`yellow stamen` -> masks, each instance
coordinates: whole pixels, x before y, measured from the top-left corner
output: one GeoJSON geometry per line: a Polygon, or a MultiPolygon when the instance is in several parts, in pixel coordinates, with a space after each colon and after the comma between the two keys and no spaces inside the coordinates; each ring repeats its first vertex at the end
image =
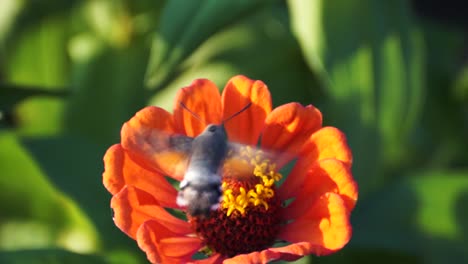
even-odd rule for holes
{"type": "Polygon", "coordinates": [[[252,206],[263,206],[267,211],[269,208],[269,200],[274,197],[275,193],[274,188],[274,184],[282,178],[282,175],[276,171],[276,164],[267,159],[261,150],[256,150],[247,146],[240,151],[240,157],[247,162],[253,167],[252,174],[255,178],[257,182],[253,188],[247,190],[243,187],[231,187],[224,181],[222,185],[223,191],[223,201],[221,205],[223,209],[226,209],[226,215],[230,216],[237,210],[241,215],[245,215],[247,209],[252,206]]]}

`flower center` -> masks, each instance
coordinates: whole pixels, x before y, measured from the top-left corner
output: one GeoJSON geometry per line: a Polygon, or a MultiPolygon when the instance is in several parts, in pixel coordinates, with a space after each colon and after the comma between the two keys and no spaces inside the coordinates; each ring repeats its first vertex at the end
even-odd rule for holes
{"type": "Polygon", "coordinates": [[[265,249],[273,244],[280,226],[279,210],[281,206],[280,200],[275,195],[275,183],[282,178],[281,174],[276,171],[276,165],[266,158],[263,152],[249,147],[242,147],[234,158],[232,153],[228,156],[228,160],[236,158],[236,162],[230,164],[223,176],[223,199],[218,210],[212,211],[208,217],[194,217],[188,216],[189,221],[199,236],[205,243],[209,251],[216,252],[228,257],[265,249]]]}

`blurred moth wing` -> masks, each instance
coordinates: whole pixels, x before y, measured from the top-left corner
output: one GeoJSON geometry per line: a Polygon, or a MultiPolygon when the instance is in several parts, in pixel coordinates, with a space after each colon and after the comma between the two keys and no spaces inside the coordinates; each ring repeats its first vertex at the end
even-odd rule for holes
{"type": "Polygon", "coordinates": [[[153,156],[158,169],[165,175],[169,175],[177,179],[181,179],[179,192],[176,201],[179,206],[186,209],[191,216],[207,216],[213,210],[217,209],[222,198],[222,192],[221,188],[223,177],[235,179],[239,182],[253,174],[253,167],[242,153],[247,149],[252,153],[261,153],[263,159],[268,159],[273,162],[278,162],[289,156],[271,151],[261,150],[255,146],[248,146],[240,143],[228,142],[226,133],[222,125],[208,125],[202,133],[194,138],[181,135],[173,135],[159,131],[151,136],[151,146],[159,151],[153,156]]]}
{"type": "Polygon", "coordinates": [[[193,138],[182,135],[176,135],[170,134],[160,131],[153,131],[152,135],[148,139],[152,149],[157,150],[152,156],[152,162],[161,173],[165,175],[169,175],[179,180],[183,179],[188,166],[192,147],[193,138]]]}
{"type": "MultiPolygon", "coordinates": [[[[255,155],[261,154],[264,158],[273,152],[258,152],[257,147],[248,147],[238,143],[228,143],[227,134],[224,127],[224,123],[237,116],[250,107],[252,103],[251,102],[226,119],[219,125],[209,124],[202,133],[194,138],[181,136],[179,137],[169,138],[169,146],[178,153],[188,153],[189,159],[183,166],[178,166],[175,168],[166,168],[167,171],[174,170],[180,174],[179,168],[187,167],[179,186],[180,188],[177,198],[177,204],[182,207],[185,207],[188,213],[193,216],[208,216],[211,210],[217,209],[222,199],[222,177],[236,177],[239,181],[243,177],[247,177],[253,174],[253,165],[244,158],[240,157],[241,152],[246,149],[254,150],[255,155]]],[[[200,117],[181,102],[179,105],[189,112],[197,119],[203,122],[200,117]]],[[[270,155],[269,160],[275,156],[270,155]]]]}
{"type": "Polygon", "coordinates": [[[251,177],[254,172],[254,166],[251,160],[259,158],[264,161],[268,160],[269,164],[276,164],[277,168],[280,168],[287,164],[295,159],[295,155],[289,153],[263,149],[256,146],[249,145],[233,142],[228,142],[228,154],[223,164],[222,171],[223,177],[234,178],[238,181],[242,181],[245,177],[251,177]],[[250,152],[250,154],[246,155],[245,151],[250,152]]]}

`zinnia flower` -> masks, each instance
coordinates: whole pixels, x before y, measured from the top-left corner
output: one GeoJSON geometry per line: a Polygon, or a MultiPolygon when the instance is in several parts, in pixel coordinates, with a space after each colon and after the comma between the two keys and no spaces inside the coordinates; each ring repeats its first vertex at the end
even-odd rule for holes
{"type": "Polygon", "coordinates": [[[350,171],[352,156],[343,133],[333,127],[322,127],[322,113],[312,105],[304,106],[298,103],[289,103],[273,109],[269,90],[263,82],[251,80],[243,76],[235,76],[228,82],[221,95],[213,82],[201,78],[179,91],[176,97],[173,114],[154,106],[144,108],[122,126],[120,143],[110,147],[104,157],[105,169],[103,176],[104,185],[112,195],[111,206],[114,211],[114,223],[124,232],[136,241],[152,263],[264,263],[274,260],[295,260],[309,254],[324,255],[338,251],[347,244],[351,236],[350,214],[354,207],[358,196],[357,186],[350,171]],[[210,212],[208,216],[193,216],[187,213],[186,217],[176,217],[178,211],[186,211],[176,203],[178,191],[167,179],[181,181],[184,177],[183,154],[184,150],[178,149],[160,148],[162,139],[178,139],[177,135],[195,137],[201,133],[207,124],[220,124],[250,103],[251,106],[228,121],[224,125],[229,141],[245,145],[234,162],[222,174],[222,198],[218,208],[210,212]],[[287,153],[294,158],[274,160],[263,154],[270,153],[287,153]],[[288,175],[281,175],[280,168],[289,162],[294,164],[288,175]],[[205,254],[208,258],[196,260],[193,255],[198,252],[205,254]]]}

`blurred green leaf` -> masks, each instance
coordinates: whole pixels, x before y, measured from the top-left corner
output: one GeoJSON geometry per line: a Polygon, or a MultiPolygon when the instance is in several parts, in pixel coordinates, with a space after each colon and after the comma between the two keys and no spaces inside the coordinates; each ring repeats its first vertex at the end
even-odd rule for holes
{"type": "Polygon", "coordinates": [[[468,102],[468,65],[467,65],[463,68],[462,68],[457,77],[455,81],[455,85],[454,89],[455,97],[460,99],[461,101],[468,102]]]}
{"type": "MultiPolygon", "coordinates": [[[[12,85],[4,84],[0,84],[0,125],[10,126],[14,126],[18,125],[18,123],[22,126],[29,127],[29,128],[33,127],[35,132],[38,130],[34,127],[41,127],[41,124],[34,126],[24,124],[24,119],[20,120],[16,120],[15,117],[30,117],[30,115],[16,114],[15,116],[15,111],[14,107],[18,105],[26,99],[33,97],[41,96],[50,97],[57,97],[62,98],[69,94],[64,91],[57,91],[40,88],[32,87],[24,87],[12,85]]],[[[49,129],[53,127],[50,122],[45,122],[48,126],[43,126],[49,129]]],[[[47,117],[50,121],[51,120],[49,111],[47,117]]],[[[43,123],[44,119],[40,120],[40,122],[43,123]]],[[[33,107],[34,111],[36,109],[33,107]]],[[[52,120],[55,121],[56,119],[52,120]]]]}
{"type": "Polygon", "coordinates": [[[64,263],[71,264],[80,264],[84,263],[95,264],[102,264],[109,263],[100,257],[91,255],[86,255],[78,254],[57,249],[45,249],[43,250],[32,250],[10,251],[0,251],[0,263],[17,264],[29,263],[30,264],[60,264],[64,263]]]}
{"type": "Polygon", "coordinates": [[[0,44],[4,43],[5,40],[9,33],[13,31],[14,25],[18,15],[21,11],[21,10],[25,2],[14,0],[5,0],[0,3],[0,44]]]}
{"type": "Polygon", "coordinates": [[[5,79],[7,83],[36,86],[47,87],[51,89],[55,87],[64,87],[67,82],[67,78],[68,60],[66,51],[67,31],[67,24],[65,18],[55,17],[51,17],[31,26],[6,44],[9,47],[15,47],[6,55],[5,68],[5,79]]]}
{"type": "Polygon", "coordinates": [[[360,185],[360,192],[364,194],[382,184],[384,175],[382,166],[401,166],[408,156],[408,139],[419,118],[423,100],[423,69],[424,49],[420,31],[412,19],[409,2],[405,0],[386,2],[376,0],[358,1],[325,1],[289,0],[292,27],[297,37],[310,68],[322,74],[322,78],[329,100],[326,109],[327,117],[332,119],[336,125],[345,131],[355,155],[354,171],[360,185]]]}
{"type": "Polygon", "coordinates": [[[382,249],[376,249],[364,248],[358,249],[347,246],[340,251],[329,256],[323,257],[313,257],[309,263],[320,264],[337,264],[341,263],[346,264],[359,264],[368,263],[391,264],[421,264],[425,263],[421,257],[419,257],[415,254],[410,254],[403,252],[394,250],[382,249]]]}
{"type": "Polygon", "coordinates": [[[43,139],[26,139],[22,141],[50,178],[53,184],[66,193],[85,211],[95,226],[99,231],[102,243],[109,249],[114,249],[122,245],[133,248],[138,252],[135,242],[129,238],[116,227],[112,219],[112,211],[110,207],[110,202],[111,196],[104,187],[102,183],[103,161],[103,157],[107,147],[95,144],[87,140],[77,137],[66,136],[62,137],[43,139]]]}
{"type": "Polygon", "coordinates": [[[119,141],[120,136],[119,132],[122,124],[126,121],[145,105],[145,101],[148,100],[143,88],[143,79],[148,52],[143,43],[137,42],[118,50],[106,45],[107,49],[102,49],[87,60],[78,62],[72,74],[72,86],[74,90],[74,95],[70,100],[65,116],[66,131],[71,134],[83,136],[95,142],[109,145],[119,141]]]}
{"type": "Polygon", "coordinates": [[[146,85],[152,88],[161,88],[170,77],[180,66],[181,62],[211,36],[229,25],[239,21],[245,16],[257,10],[261,7],[272,2],[272,0],[260,0],[256,1],[244,0],[238,1],[220,0],[187,1],[181,0],[176,0],[172,1],[168,1],[163,11],[158,30],[152,44],[151,55],[146,78],[146,85]]]}
{"type": "Polygon", "coordinates": [[[6,89],[0,88],[1,110],[13,115],[16,120],[15,124],[23,135],[53,135],[62,130],[62,116],[64,104],[58,100],[49,99],[27,100],[22,102],[18,109],[10,110],[11,105],[21,99],[36,94],[60,95],[65,93],[68,80],[68,56],[66,50],[66,44],[68,36],[66,17],[52,16],[42,18],[34,24],[29,24],[5,41],[4,47],[9,51],[4,54],[5,61],[1,61],[3,82],[25,89],[6,89]],[[47,110],[46,115],[42,114],[47,110]]]}
{"type": "Polygon", "coordinates": [[[0,200],[5,202],[0,203],[0,209],[2,213],[0,217],[0,248],[5,249],[37,248],[52,247],[61,247],[80,252],[94,252],[99,245],[96,231],[90,221],[75,204],[66,196],[56,190],[54,186],[48,182],[46,176],[29,154],[20,144],[16,136],[8,132],[0,132],[0,166],[2,173],[0,180],[0,200]]]}
{"type": "Polygon", "coordinates": [[[463,81],[466,76],[466,72],[463,68],[463,60],[460,55],[466,50],[465,32],[448,27],[443,24],[425,23],[423,25],[425,42],[427,46],[427,65],[428,79],[426,88],[427,98],[422,118],[422,123],[414,140],[418,145],[418,153],[413,154],[423,161],[429,168],[438,169],[465,166],[468,162],[468,156],[465,151],[468,147],[468,111],[466,98],[463,94],[463,81]]]}
{"type": "Polygon", "coordinates": [[[37,96],[63,97],[64,97],[70,94],[66,91],[61,90],[57,91],[38,87],[28,87],[5,84],[0,83],[0,110],[9,110],[15,105],[19,102],[27,98],[37,96]]]}
{"type": "Polygon", "coordinates": [[[242,74],[250,78],[261,80],[267,84],[272,94],[274,104],[279,105],[293,101],[297,101],[306,104],[320,104],[320,91],[314,76],[310,74],[300,52],[298,45],[289,29],[286,10],[279,4],[266,7],[235,25],[213,36],[188,58],[186,62],[187,68],[164,88],[156,93],[151,100],[151,104],[160,106],[172,112],[175,95],[179,89],[191,83],[196,78],[206,78],[213,81],[221,90],[229,79],[235,75],[242,74]],[[288,65],[288,69],[284,69],[284,65],[288,65]]]}
{"type": "Polygon", "coordinates": [[[354,235],[349,247],[367,249],[383,249],[394,250],[418,255],[424,259],[424,263],[462,263],[468,261],[468,239],[468,212],[465,207],[468,200],[468,172],[430,172],[413,174],[399,180],[392,185],[386,186],[380,191],[375,193],[359,203],[353,216],[354,235]]]}

